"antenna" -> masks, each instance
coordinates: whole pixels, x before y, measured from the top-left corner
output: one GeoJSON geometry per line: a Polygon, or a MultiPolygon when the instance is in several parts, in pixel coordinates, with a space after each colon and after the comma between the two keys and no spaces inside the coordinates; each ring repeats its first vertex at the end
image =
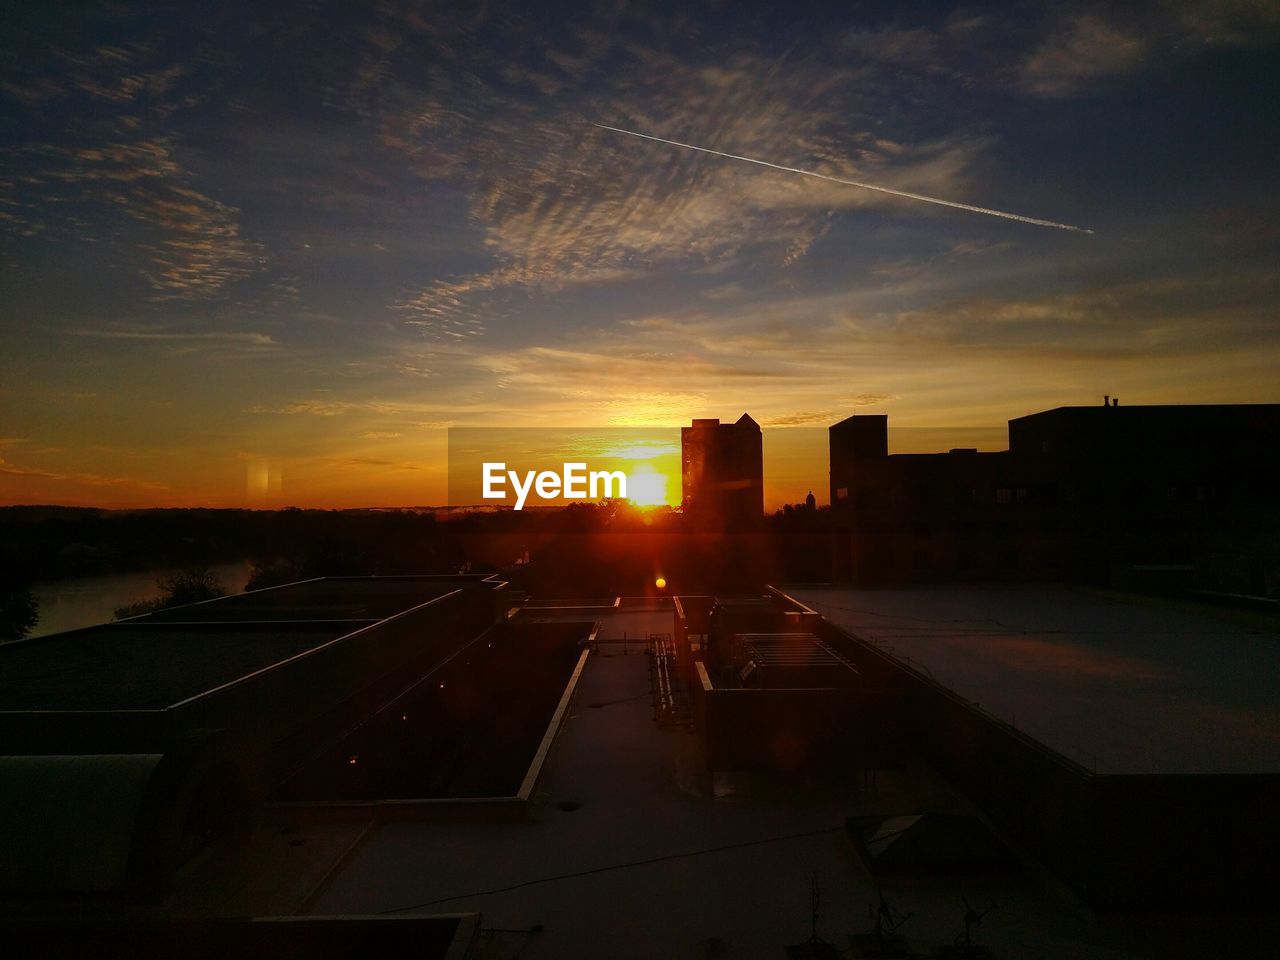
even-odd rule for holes
{"type": "Polygon", "coordinates": [[[909,912],[895,919],[892,909],[885,898],[882,890],[878,890],[879,905],[876,911],[875,924],[875,935],[878,939],[883,937],[885,933],[893,933],[913,916],[914,912],[909,912]]]}
{"type": "Polygon", "coordinates": [[[789,957],[806,958],[813,960],[838,960],[840,953],[831,945],[818,936],[817,925],[821,910],[822,900],[821,889],[815,872],[811,873],[809,888],[810,898],[810,937],[804,943],[788,946],[785,951],[789,957]]]}
{"type": "Polygon", "coordinates": [[[915,955],[902,935],[896,931],[915,915],[912,911],[903,915],[897,914],[887,901],[882,890],[877,889],[879,905],[874,910],[871,902],[867,903],[868,921],[874,919],[874,923],[866,933],[854,934],[851,939],[858,956],[895,957],[909,957],[915,955]]]}
{"type": "Polygon", "coordinates": [[[820,914],[821,898],[821,891],[817,880],[816,871],[811,874],[811,883],[810,887],[811,901],[811,941],[817,941],[816,925],[820,914]]]}
{"type": "Polygon", "coordinates": [[[969,957],[974,955],[974,944],[972,938],[972,929],[981,924],[984,917],[996,909],[996,904],[993,900],[990,906],[980,913],[973,908],[966,897],[962,896],[966,911],[964,917],[964,931],[955,938],[954,945],[962,957],[969,957]]]}

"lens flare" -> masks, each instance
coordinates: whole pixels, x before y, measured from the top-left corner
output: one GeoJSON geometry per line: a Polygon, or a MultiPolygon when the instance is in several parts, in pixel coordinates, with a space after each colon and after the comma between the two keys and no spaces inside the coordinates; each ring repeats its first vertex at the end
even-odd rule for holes
{"type": "Polygon", "coordinates": [[[669,504],[667,477],[653,468],[652,464],[646,462],[638,465],[627,472],[627,488],[628,498],[635,506],[661,506],[669,504]]]}

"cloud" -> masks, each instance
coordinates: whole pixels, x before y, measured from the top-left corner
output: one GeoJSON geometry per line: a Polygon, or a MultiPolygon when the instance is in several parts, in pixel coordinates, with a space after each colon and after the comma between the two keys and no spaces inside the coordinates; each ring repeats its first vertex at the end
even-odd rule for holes
{"type": "Polygon", "coordinates": [[[393,399],[366,399],[352,400],[321,398],[307,398],[272,404],[258,404],[245,408],[244,412],[254,414],[275,414],[288,416],[305,415],[327,418],[359,413],[370,413],[385,417],[403,417],[406,425],[428,427],[440,425],[444,420],[421,421],[422,414],[446,414],[467,415],[486,408],[474,400],[445,397],[438,401],[424,401],[393,399]]]}
{"type": "Polygon", "coordinates": [[[67,482],[96,487],[127,487],[142,491],[157,492],[170,490],[169,484],[136,479],[129,477],[104,475],[90,472],[67,472],[22,468],[0,457],[0,475],[62,483],[67,482]]]}
{"type": "Polygon", "coordinates": [[[840,398],[845,406],[877,406],[897,398],[891,394],[873,393],[861,393],[840,398]]]}
{"type": "Polygon", "coordinates": [[[475,302],[475,294],[487,292],[505,284],[498,274],[493,276],[433,281],[430,285],[393,303],[390,308],[401,315],[405,324],[419,328],[424,339],[440,342],[459,341],[484,334],[486,328],[481,308],[475,302]]]}
{"type": "Polygon", "coordinates": [[[579,348],[536,346],[477,359],[477,364],[499,375],[506,384],[548,390],[562,396],[568,391],[574,397],[607,399],[617,396],[620,384],[652,382],[680,379],[694,383],[733,381],[745,386],[752,382],[766,382],[785,376],[782,371],[763,364],[751,365],[724,361],[688,352],[638,352],[634,343],[624,350],[618,338],[597,333],[579,348]]]}
{"type": "MultiPolygon", "coordinates": [[[[490,422],[582,423],[583,411],[592,411],[592,422],[642,426],[676,423],[745,406],[767,427],[831,423],[858,407],[893,405],[895,416],[935,405],[927,422],[981,422],[994,411],[998,421],[1011,396],[1061,403],[1076,395],[1081,381],[1118,376],[1135,391],[1157,383],[1191,359],[1218,369],[1233,368],[1280,345],[1268,314],[1257,307],[1279,293],[1274,279],[1239,273],[1192,276],[1174,274],[1137,281],[1085,284],[1073,290],[1018,296],[956,296],[932,277],[914,287],[895,288],[888,303],[925,297],[929,304],[914,308],[866,309],[874,294],[852,281],[848,289],[828,294],[754,299],[724,318],[695,301],[684,314],[641,318],[517,350],[475,354],[463,361],[469,384],[495,377],[502,390],[486,393],[490,422]],[[999,391],[985,390],[986,383],[1000,383],[999,391]]],[[[1044,286],[1047,278],[1034,274],[1019,282],[1028,289],[1044,286]]]]}
{"type": "Polygon", "coordinates": [[[1049,20],[1050,35],[1025,56],[1018,71],[1022,91],[1039,98],[1061,98],[1084,92],[1106,79],[1132,74],[1156,64],[1193,56],[1211,48],[1258,46],[1280,38],[1280,6],[1269,0],[1168,0],[1153,5],[1099,7],[1092,11],[1049,20]]]}
{"type": "Polygon", "coordinates": [[[1274,40],[1280,28],[1280,6],[1270,0],[1182,0],[1168,5],[1178,25],[1190,37],[1206,46],[1251,46],[1274,40]]]}
{"type": "Polygon", "coordinates": [[[1142,63],[1147,52],[1145,40],[1123,31],[1095,17],[1086,15],[1073,18],[1058,35],[1052,37],[1030,55],[1022,64],[1021,77],[1023,88],[1034,95],[1045,97],[1061,97],[1069,95],[1095,80],[1137,70],[1142,63]]]}
{"type": "Polygon", "coordinates": [[[29,109],[37,108],[66,94],[65,88],[50,77],[35,77],[26,82],[17,83],[8,81],[0,82],[0,91],[17,100],[29,109]]]}
{"type": "Polygon", "coordinates": [[[173,184],[166,184],[151,193],[136,192],[125,206],[126,213],[159,231],[163,236],[158,242],[142,247],[149,253],[154,267],[143,272],[160,298],[189,299],[220,295],[227,287],[249,276],[259,268],[261,260],[256,248],[241,237],[237,209],[189,188],[173,184]]]}
{"type": "Polygon", "coordinates": [[[348,467],[371,467],[401,471],[417,471],[425,469],[424,465],[410,462],[355,456],[330,458],[326,461],[332,465],[348,467]]]}
{"type": "MultiPolygon", "coordinates": [[[[94,39],[105,33],[122,33],[107,13],[87,14],[81,29],[60,23],[56,45],[33,42],[8,53],[14,78],[0,89],[20,104],[26,113],[17,129],[30,131],[0,154],[0,219],[23,236],[99,243],[143,261],[137,270],[158,300],[205,300],[222,296],[230,286],[254,274],[264,266],[261,246],[241,235],[239,208],[210,194],[191,166],[200,156],[177,131],[176,118],[198,106],[219,81],[194,75],[210,52],[203,48],[174,54],[170,46],[139,36],[108,45],[94,39]]],[[[146,33],[145,20],[135,20],[131,28],[146,33]]]]}
{"type": "Polygon", "coordinates": [[[270,335],[256,332],[213,331],[197,332],[189,332],[165,330],[133,329],[106,329],[77,329],[68,332],[75,336],[103,339],[137,340],[182,343],[214,342],[218,343],[241,344],[257,347],[279,346],[278,342],[270,335]]]}
{"type": "Polygon", "coordinates": [[[840,415],[827,410],[812,412],[798,412],[765,418],[761,425],[765,427],[783,427],[806,426],[817,424],[828,424],[838,419],[840,415]]]}
{"type": "Polygon", "coordinates": [[[323,417],[334,417],[366,408],[364,404],[348,401],[310,399],[289,402],[276,406],[257,405],[246,409],[250,413],[271,413],[287,415],[295,415],[304,414],[323,417]]]}
{"type": "Polygon", "coordinates": [[[1031,298],[998,299],[982,297],[947,300],[925,309],[876,314],[849,313],[837,319],[836,328],[867,344],[917,351],[924,347],[979,352],[988,357],[1087,359],[1102,362],[1141,358],[1198,357],[1280,345],[1280,334],[1257,304],[1280,293],[1275,277],[1240,274],[1232,276],[1170,276],[1097,285],[1076,291],[1031,298]]]}
{"type": "Polygon", "coordinates": [[[927,27],[904,28],[895,26],[870,28],[858,26],[850,29],[842,39],[843,46],[850,52],[867,61],[888,63],[899,67],[910,64],[926,67],[935,67],[943,57],[939,35],[927,27]]]}
{"type": "Polygon", "coordinates": [[[16,178],[0,179],[0,199],[8,208],[7,222],[30,235],[118,243],[120,215],[143,225],[148,232],[131,245],[148,263],[139,270],[158,299],[207,299],[222,295],[228,287],[262,269],[263,257],[260,247],[240,236],[239,210],[190,186],[192,176],[175,160],[172,140],[165,138],[125,142],[108,142],[77,148],[34,143],[16,151],[43,162],[39,172],[23,174],[19,191],[16,178]],[[82,215],[86,205],[96,208],[103,216],[92,221],[82,215]]]}
{"type": "Polygon", "coordinates": [[[182,63],[155,63],[155,47],[141,39],[117,45],[102,45],[87,50],[75,51],[59,48],[55,53],[69,79],[71,87],[97,100],[125,104],[141,100],[154,102],[167,96],[188,71],[182,63]]]}
{"type": "MultiPolygon", "coordinates": [[[[282,357],[282,345],[273,335],[255,331],[178,329],[164,325],[121,324],[112,326],[75,328],[64,331],[64,335],[94,341],[130,343],[152,346],[170,357],[196,355],[213,360],[241,361],[250,359],[265,360],[282,357]]],[[[93,396],[93,392],[78,391],[64,392],[59,395],[69,399],[82,399],[93,396]]]]}
{"type": "Polygon", "coordinates": [[[962,200],[971,195],[969,172],[992,144],[990,137],[904,137],[867,129],[860,107],[891,75],[928,74],[930,84],[942,82],[933,54],[941,42],[927,29],[901,35],[833,37],[805,53],[778,57],[730,40],[682,57],[669,47],[680,31],[629,10],[605,32],[546,30],[535,20],[515,14],[494,17],[481,13],[436,16],[429,24],[393,14],[359,44],[361,64],[352,83],[331,95],[378,126],[380,141],[424,180],[448,179],[466,189],[470,223],[482,229],[488,267],[438,278],[407,290],[389,305],[419,336],[442,343],[478,338],[510,324],[535,298],[607,285],[643,284],[660,273],[748,263],[775,274],[797,269],[828,233],[832,212],[876,208],[904,201],[837,184],[804,181],[710,157],[684,156],[660,145],[626,142],[587,123],[595,120],[841,176],[962,200]],[[502,42],[476,43],[479,31],[510,40],[516,50],[539,50],[535,63],[511,56],[502,42]],[[388,43],[387,36],[412,37],[413,43],[388,43]],[[651,43],[632,39],[652,31],[651,43]]]}
{"type": "Polygon", "coordinates": [[[396,367],[396,371],[406,376],[421,378],[430,378],[437,376],[437,371],[419,364],[408,362],[402,362],[396,367]]]}
{"type": "Polygon", "coordinates": [[[700,409],[707,403],[706,393],[671,391],[653,391],[649,392],[631,392],[609,397],[602,402],[610,424],[614,426],[645,426],[665,422],[680,422],[688,416],[689,411],[700,409]]]}

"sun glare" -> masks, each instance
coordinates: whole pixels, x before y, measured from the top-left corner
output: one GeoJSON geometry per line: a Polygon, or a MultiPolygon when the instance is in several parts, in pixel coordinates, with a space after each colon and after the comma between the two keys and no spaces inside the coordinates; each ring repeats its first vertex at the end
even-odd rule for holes
{"type": "Polygon", "coordinates": [[[643,463],[627,472],[627,484],[628,500],[636,506],[660,506],[668,504],[668,477],[654,470],[651,464],[643,463]]]}

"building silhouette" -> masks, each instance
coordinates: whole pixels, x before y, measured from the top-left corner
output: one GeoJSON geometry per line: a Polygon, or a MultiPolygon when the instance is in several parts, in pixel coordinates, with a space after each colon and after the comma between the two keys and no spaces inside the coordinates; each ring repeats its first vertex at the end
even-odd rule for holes
{"type": "Polygon", "coordinates": [[[1274,538],[1280,519],[1275,493],[1280,482],[1280,404],[1120,406],[1109,398],[1102,406],[1058,408],[1009,420],[1009,450],[985,453],[963,448],[937,454],[889,454],[885,415],[855,415],[830,427],[830,477],[834,535],[833,574],[838,581],[863,583],[944,580],[1025,580],[1160,581],[1169,586],[1197,585],[1263,596],[1280,586],[1274,538]]]}
{"type": "Polygon", "coordinates": [[[723,424],[717,419],[694,419],[691,426],[681,429],[683,505],[686,513],[713,523],[754,523],[763,516],[763,482],[762,437],[760,426],[745,412],[734,424],[723,424]]]}

